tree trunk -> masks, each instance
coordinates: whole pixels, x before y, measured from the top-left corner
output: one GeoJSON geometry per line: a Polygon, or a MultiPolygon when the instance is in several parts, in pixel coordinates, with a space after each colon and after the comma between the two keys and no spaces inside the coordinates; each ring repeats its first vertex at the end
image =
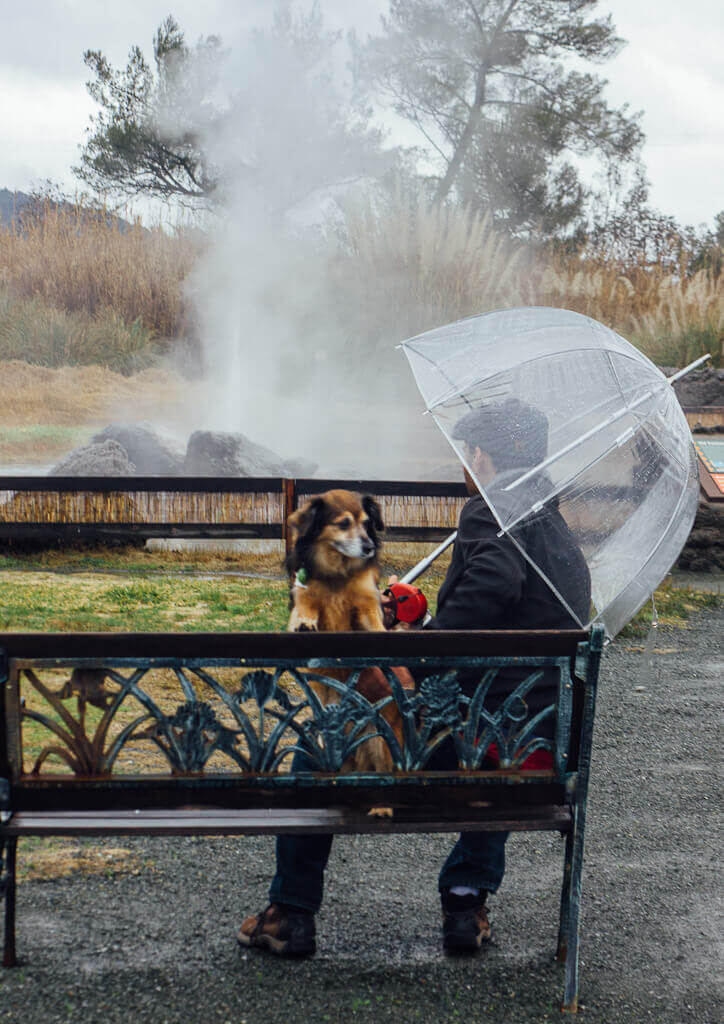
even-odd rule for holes
{"type": "Polygon", "coordinates": [[[439,204],[446,198],[453,184],[465,156],[470,146],[485,101],[486,89],[486,80],[488,68],[484,66],[480,71],[474,102],[471,108],[467,122],[443,177],[435,192],[434,201],[439,204]]]}
{"type": "MultiPolygon", "coordinates": [[[[435,192],[434,201],[438,203],[443,201],[450,191],[470,144],[486,99],[486,81],[490,68],[490,62],[494,62],[498,40],[520,0],[510,0],[498,21],[487,46],[485,60],[479,69],[475,96],[465,128],[449,163],[444,176],[435,192]]],[[[485,33],[479,19],[476,19],[481,36],[484,39],[485,33]]]]}

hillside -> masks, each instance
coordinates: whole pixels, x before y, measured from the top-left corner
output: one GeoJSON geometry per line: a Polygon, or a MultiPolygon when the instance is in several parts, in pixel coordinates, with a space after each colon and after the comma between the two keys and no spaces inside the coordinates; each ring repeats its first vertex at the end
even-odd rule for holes
{"type": "Polygon", "coordinates": [[[18,216],[32,201],[32,197],[25,193],[11,191],[5,188],[0,188],[0,227],[8,227],[18,216]]]}
{"type": "Polygon", "coordinates": [[[33,209],[44,211],[51,210],[81,216],[85,219],[99,220],[104,221],[107,227],[114,228],[122,233],[129,231],[132,225],[126,220],[102,209],[83,202],[76,204],[67,200],[43,195],[39,196],[18,191],[12,191],[6,188],[0,188],[0,229],[7,228],[21,220],[24,214],[33,209]]]}

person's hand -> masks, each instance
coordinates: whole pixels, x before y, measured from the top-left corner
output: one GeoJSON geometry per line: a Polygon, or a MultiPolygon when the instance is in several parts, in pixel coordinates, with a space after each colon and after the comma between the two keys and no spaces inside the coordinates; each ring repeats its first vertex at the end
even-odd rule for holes
{"type": "MultiPolygon", "coordinates": [[[[386,630],[392,629],[405,624],[395,623],[396,613],[396,603],[394,598],[383,593],[381,596],[381,600],[383,619],[386,630]]],[[[400,580],[396,575],[392,575],[387,581],[386,588],[388,588],[400,580]]]]}
{"type": "Polygon", "coordinates": [[[423,626],[423,619],[419,619],[413,622],[399,621],[392,627],[392,631],[405,630],[420,630],[423,626]]]}

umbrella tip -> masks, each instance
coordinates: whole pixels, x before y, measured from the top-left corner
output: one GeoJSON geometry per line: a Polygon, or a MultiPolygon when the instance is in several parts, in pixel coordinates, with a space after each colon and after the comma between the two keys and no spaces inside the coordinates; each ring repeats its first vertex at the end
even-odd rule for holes
{"type": "Polygon", "coordinates": [[[711,358],[711,354],[707,353],[696,360],[684,368],[667,378],[668,383],[672,384],[711,358]]]}

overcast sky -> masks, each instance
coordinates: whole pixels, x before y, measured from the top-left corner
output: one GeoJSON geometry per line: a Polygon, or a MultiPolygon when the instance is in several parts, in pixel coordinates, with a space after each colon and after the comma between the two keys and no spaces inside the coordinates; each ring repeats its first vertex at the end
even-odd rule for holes
{"type": "MultiPolygon", "coordinates": [[[[190,41],[215,32],[228,43],[251,26],[268,20],[272,0],[127,0],[107,7],[96,0],[0,0],[0,187],[27,191],[44,179],[52,179],[71,191],[78,186],[71,172],[93,105],[84,87],[88,74],[81,57],[86,48],[101,49],[114,66],[125,65],[128,49],[137,42],[149,57],[153,32],[164,17],[172,11],[190,41]]],[[[644,155],[654,205],[685,223],[713,223],[714,215],[724,208],[724,4],[719,0],[601,0],[600,12],[612,12],[619,34],[628,40],[628,46],[600,71],[609,79],[608,102],[644,111],[643,125],[647,138],[644,155]]],[[[331,27],[355,27],[362,35],[375,30],[380,12],[388,8],[385,0],[322,0],[322,8],[331,27]]]]}

